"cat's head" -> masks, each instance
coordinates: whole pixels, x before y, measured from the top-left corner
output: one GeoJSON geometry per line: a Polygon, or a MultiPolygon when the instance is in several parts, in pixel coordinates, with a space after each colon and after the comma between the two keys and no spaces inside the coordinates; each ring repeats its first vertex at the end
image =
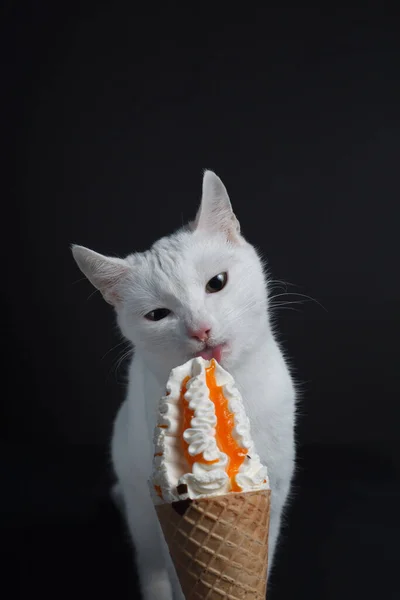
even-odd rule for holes
{"type": "Polygon", "coordinates": [[[226,189],[221,180],[212,171],[206,171],[203,180],[202,200],[195,221],[170,236],[160,239],[147,252],[130,254],[126,259],[106,257],[81,246],[73,246],[73,255],[81,270],[116,310],[119,326],[124,336],[130,340],[152,370],[163,374],[194,356],[215,357],[226,369],[231,369],[258,344],[268,325],[266,283],[261,262],[254,248],[241,236],[239,224],[233,212],[226,189]]]}

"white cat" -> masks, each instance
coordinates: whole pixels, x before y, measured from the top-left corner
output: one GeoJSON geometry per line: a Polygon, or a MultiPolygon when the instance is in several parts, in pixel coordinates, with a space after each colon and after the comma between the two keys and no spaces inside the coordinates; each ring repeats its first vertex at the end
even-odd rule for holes
{"type": "Polygon", "coordinates": [[[204,173],[201,204],[195,221],[173,234],[158,241],[146,252],[133,254],[124,259],[106,257],[80,246],[73,246],[73,255],[81,270],[115,309],[122,334],[134,345],[135,354],[130,366],[128,393],[115,421],[112,443],[112,459],[117,481],[114,491],[121,501],[137,554],[137,563],[144,600],[178,600],[183,596],[167,551],[150,497],[147,482],[152,469],[152,442],[157,406],[172,368],[197,355],[207,358],[215,357],[233,376],[242,395],[251,424],[252,435],[261,460],[268,466],[272,493],[272,503],[270,527],[270,566],[275,551],[283,508],[287,499],[294,467],[295,390],[286,364],[271,327],[268,305],[267,283],[261,261],[254,248],[241,236],[239,224],[233,212],[225,186],[212,171],[204,173]]]}

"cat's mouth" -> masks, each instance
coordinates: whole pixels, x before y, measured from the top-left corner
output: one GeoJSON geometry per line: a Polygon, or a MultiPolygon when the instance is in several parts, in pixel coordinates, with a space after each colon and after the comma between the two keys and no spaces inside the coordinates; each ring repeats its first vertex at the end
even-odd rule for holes
{"type": "Polygon", "coordinates": [[[212,347],[207,346],[202,350],[194,355],[197,357],[201,357],[206,360],[210,360],[214,358],[219,364],[221,361],[222,353],[225,347],[225,344],[219,344],[218,346],[212,347]]]}

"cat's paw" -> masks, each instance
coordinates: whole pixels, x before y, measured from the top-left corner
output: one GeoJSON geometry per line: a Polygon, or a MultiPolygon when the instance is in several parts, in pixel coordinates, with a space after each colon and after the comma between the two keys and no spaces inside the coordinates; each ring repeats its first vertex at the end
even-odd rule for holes
{"type": "Polygon", "coordinates": [[[173,594],[172,589],[168,575],[163,573],[159,573],[154,575],[142,585],[142,600],[175,600],[175,596],[173,594]]]}
{"type": "Polygon", "coordinates": [[[113,502],[116,507],[121,513],[125,513],[125,506],[121,487],[119,483],[115,483],[112,487],[110,491],[110,496],[113,502]]]}

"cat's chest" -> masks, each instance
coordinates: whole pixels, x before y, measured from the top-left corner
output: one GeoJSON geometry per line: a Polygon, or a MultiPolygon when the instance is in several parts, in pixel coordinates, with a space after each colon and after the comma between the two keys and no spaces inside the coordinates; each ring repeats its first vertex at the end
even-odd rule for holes
{"type": "Polygon", "coordinates": [[[265,401],[270,392],[269,386],[266,383],[266,379],[261,375],[259,370],[246,368],[248,369],[242,369],[232,370],[232,375],[235,381],[235,385],[240,393],[247,414],[250,418],[252,412],[259,410],[261,406],[265,405],[265,401]]]}
{"type": "Polygon", "coordinates": [[[160,400],[164,393],[164,388],[151,376],[144,381],[144,395],[145,407],[146,423],[152,437],[158,419],[159,405],[160,400]]]}

